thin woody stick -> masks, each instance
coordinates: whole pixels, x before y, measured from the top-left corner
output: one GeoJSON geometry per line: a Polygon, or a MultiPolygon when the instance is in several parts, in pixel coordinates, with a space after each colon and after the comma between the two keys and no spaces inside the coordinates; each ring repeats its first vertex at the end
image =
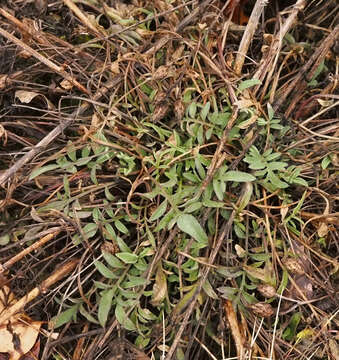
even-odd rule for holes
{"type": "Polygon", "coordinates": [[[267,0],[260,0],[256,2],[250,17],[241,41],[236,59],[234,69],[237,74],[241,74],[241,71],[245,60],[245,56],[248,50],[250,43],[252,40],[255,31],[258,25],[260,17],[262,13],[267,2],[267,0]]]}
{"type": "MultiPolygon", "coordinates": [[[[297,93],[301,93],[305,88],[308,80],[310,81],[319,65],[326,55],[329,49],[333,44],[338,37],[339,33],[339,25],[337,25],[331,32],[322,42],[322,43],[316,50],[307,62],[300,70],[298,74],[285,90],[281,93],[275,102],[273,107],[276,112],[292,91],[296,91],[297,93]]],[[[287,111],[286,112],[285,117],[287,118],[290,114],[295,105],[296,100],[299,96],[295,96],[287,111]]]]}
{"type": "Polygon", "coordinates": [[[0,316],[0,325],[4,324],[8,320],[22,309],[23,309],[26,304],[34,299],[39,295],[47,290],[51,286],[69,273],[75,268],[78,263],[78,259],[72,260],[63,265],[62,267],[57,270],[49,277],[41,283],[41,285],[33,289],[26,295],[16,302],[15,304],[8,308],[0,316]]]}
{"type": "Polygon", "coordinates": [[[60,233],[60,229],[58,231],[48,234],[19,253],[3,264],[1,265],[0,263],[0,275],[2,274],[13,265],[18,261],[31,252],[39,248],[53,238],[58,234],[60,233]]]}
{"type": "MultiPolygon", "coordinates": [[[[29,35],[31,37],[40,44],[49,47],[53,44],[50,43],[57,43],[67,48],[71,51],[73,51],[82,56],[87,58],[90,61],[94,61],[98,62],[101,61],[90,54],[84,51],[79,49],[67,42],[50,33],[46,34],[42,30],[37,30],[32,26],[28,24],[21,21],[4,9],[0,8],[0,14],[13,24],[18,29],[25,35],[29,35]]],[[[13,73],[10,77],[11,79],[14,75],[13,73]]],[[[0,89],[2,88],[0,82],[0,89]]]]}
{"type": "Polygon", "coordinates": [[[244,357],[245,352],[244,341],[244,337],[238,322],[237,316],[235,312],[231,301],[227,299],[224,303],[224,308],[226,315],[228,321],[230,326],[231,331],[235,344],[238,357],[241,359],[244,357]]]}
{"type": "Polygon", "coordinates": [[[253,77],[262,81],[265,77],[270,68],[272,62],[276,54],[279,54],[282,44],[282,40],[286,34],[297,20],[298,13],[303,10],[306,4],[306,0],[297,0],[296,4],[293,7],[290,14],[281,27],[279,32],[277,36],[272,43],[268,52],[265,59],[264,58],[259,67],[253,77]]]}
{"type": "MultiPolygon", "coordinates": [[[[49,144],[67,128],[74,120],[78,116],[88,109],[90,103],[85,102],[76,110],[71,114],[69,118],[63,121],[55,128],[49,133],[37,144],[27,153],[21,158],[12,166],[3,173],[0,177],[0,186],[6,182],[10,178],[22,167],[33,158],[49,144]]],[[[122,76],[118,75],[102,88],[100,88],[94,96],[93,99],[95,101],[99,100],[109,89],[115,86],[120,82],[121,77],[122,76]]]]}
{"type": "Polygon", "coordinates": [[[70,82],[75,86],[81,91],[86,94],[89,95],[89,94],[88,90],[70,75],[59,66],[54,63],[23,42],[19,39],[0,27],[0,34],[6,38],[22,48],[48,67],[55,72],[59,74],[64,78],[70,82]]]}
{"type": "Polygon", "coordinates": [[[70,9],[70,10],[74,12],[74,13],[82,22],[87,28],[93,32],[98,36],[102,37],[102,35],[106,35],[105,34],[99,31],[88,19],[86,15],[84,15],[84,14],[74,2],[70,0],[64,0],[65,5],[67,5],[70,9]]]}

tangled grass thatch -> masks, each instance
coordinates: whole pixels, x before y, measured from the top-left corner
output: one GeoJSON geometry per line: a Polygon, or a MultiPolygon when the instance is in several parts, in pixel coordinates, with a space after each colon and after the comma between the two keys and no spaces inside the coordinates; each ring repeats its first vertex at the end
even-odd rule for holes
{"type": "Polygon", "coordinates": [[[0,324],[5,324],[24,305],[26,319],[42,321],[39,339],[26,357],[44,359],[168,359],[338,359],[338,114],[338,5],[335,0],[317,1],[296,0],[292,1],[143,1],[6,1],[0,8],[0,242],[2,289],[10,289],[21,301],[0,305],[0,324]]]}

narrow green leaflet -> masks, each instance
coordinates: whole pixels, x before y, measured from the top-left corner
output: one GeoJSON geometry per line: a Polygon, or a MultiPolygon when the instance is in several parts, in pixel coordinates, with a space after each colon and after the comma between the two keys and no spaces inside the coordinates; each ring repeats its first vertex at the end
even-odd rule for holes
{"type": "Polygon", "coordinates": [[[136,330],[136,328],[134,324],[127,316],[122,306],[121,305],[117,305],[115,311],[115,315],[118,322],[126,329],[132,331],[136,330]]]}
{"type": "Polygon", "coordinates": [[[205,121],[206,118],[209,112],[210,108],[210,102],[207,102],[204,106],[202,110],[201,111],[200,115],[203,121],[205,121]]]}
{"type": "Polygon", "coordinates": [[[127,228],[120,220],[116,220],[114,223],[117,229],[124,234],[128,234],[128,232],[129,232],[127,228]]]}
{"type": "Polygon", "coordinates": [[[284,330],[283,335],[283,339],[290,341],[294,338],[296,334],[297,328],[302,317],[302,315],[299,311],[298,313],[293,314],[290,321],[289,326],[284,330]]]}
{"type": "Polygon", "coordinates": [[[10,242],[10,238],[9,234],[4,234],[6,235],[0,236],[0,246],[2,246],[6,245],[10,242]]]}
{"type": "Polygon", "coordinates": [[[191,204],[184,210],[188,213],[190,213],[200,209],[202,207],[202,203],[200,202],[195,202],[191,204]]]}
{"type": "Polygon", "coordinates": [[[114,268],[118,268],[121,269],[125,268],[125,265],[115,256],[108,252],[104,251],[102,253],[104,258],[109,265],[114,268]]]}
{"type": "Polygon", "coordinates": [[[60,167],[58,164],[52,164],[48,165],[34,169],[31,174],[29,178],[29,180],[31,180],[40,175],[48,171],[56,169],[60,167]]]}
{"type": "Polygon", "coordinates": [[[132,253],[124,252],[119,252],[121,253],[117,253],[116,256],[125,263],[129,264],[133,264],[137,262],[138,260],[138,255],[132,253]]]}
{"type": "Polygon", "coordinates": [[[114,197],[109,190],[108,187],[105,187],[105,195],[107,199],[107,200],[112,201],[114,200],[114,197]]]}
{"type": "Polygon", "coordinates": [[[102,327],[105,327],[107,321],[108,315],[112,305],[112,301],[114,293],[114,289],[111,289],[104,292],[100,299],[98,311],[98,319],[102,327]]]}
{"type": "Polygon", "coordinates": [[[74,305],[68,309],[60,313],[59,315],[52,319],[53,325],[54,323],[54,328],[57,328],[71,321],[75,316],[78,310],[78,304],[74,305]]]}
{"type": "Polygon", "coordinates": [[[138,307],[138,313],[145,319],[149,321],[156,320],[157,320],[157,316],[152,313],[149,309],[145,308],[138,307]]]}
{"type": "Polygon", "coordinates": [[[189,105],[188,110],[188,112],[191,118],[195,118],[197,108],[197,104],[194,102],[193,102],[189,105]]]}
{"type": "Polygon", "coordinates": [[[250,80],[245,80],[240,83],[238,87],[238,89],[240,92],[248,88],[252,87],[256,85],[261,85],[262,82],[258,79],[248,79],[250,80]]]}
{"type": "Polygon", "coordinates": [[[247,182],[243,184],[243,186],[242,191],[239,199],[237,203],[238,210],[236,211],[240,212],[247,206],[251,198],[253,191],[253,185],[251,182],[247,182]]]}
{"type": "Polygon", "coordinates": [[[190,302],[193,297],[194,297],[197,287],[197,283],[195,283],[191,288],[180,300],[176,305],[171,313],[175,316],[179,314],[190,302]]]}
{"type": "Polygon", "coordinates": [[[94,263],[95,266],[100,273],[105,277],[111,279],[115,279],[119,277],[113,273],[115,272],[112,271],[101,262],[97,260],[94,263]]]}
{"type": "Polygon", "coordinates": [[[207,280],[204,282],[203,287],[203,288],[207,295],[213,299],[218,299],[218,296],[213,289],[212,285],[210,283],[207,278],[207,280]]]}
{"type": "Polygon", "coordinates": [[[95,324],[99,324],[99,322],[88,312],[87,311],[84,307],[83,304],[82,304],[79,309],[80,314],[84,316],[87,320],[95,324]]]}
{"type": "Polygon", "coordinates": [[[128,276],[129,280],[123,283],[122,286],[124,289],[128,289],[133,287],[145,285],[147,281],[148,280],[141,276],[139,277],[130,275],[128,276]]]}
{"type": "Polygon", "coordinates": [[[213,179],[213,187],[214,191],[217,196],[218,200],[223,201],[225,193],[225,183],[217,179],[213,179]]]}
{"type": "Polygon", "coordinates": [[[150,218],[150,221],[154,221],[160,218],[165,212],[167,208],[167,200],[165,199],[154,212],[150,218]]]}
{"type": "Polygon", "coordinates": [[[244,182],[250,182],[255,180],[256,178],[252,175],[251,174],[239,171],[227,171],[226,173],[222,175],[222,179],[225,181],[244,182]]]}
{"type": "Polygon", "coordinates": [[[330,156],[325,156],[322,161],[321,164],[322,169],[326,169],[331,162],[331,160],[330,156]]]}
{"type": "Polygon", "coordinates": [[[132,253],[132,251],[123,240],[121,237],[117,236],[114,240],[115,240],[119,247],[122,252],[127,252],[132,253]]]}
{"type": "Polygon", "coordinates": [[[98,229],[98,225],[94,223],[87,223],[83,229],[84,235],[87,237],[85,238],[90,238],[94,236],[96,233],[98,229]]]}
{"type": "Polygon", "coordinates": [[[189,214],[183,214],[177,219],[177,224],[180,230],[186,233],[192,237],[197,241],[201,243],[207,244],[208,242],[208,238],[205,232],[195,217],[189,214]]]}

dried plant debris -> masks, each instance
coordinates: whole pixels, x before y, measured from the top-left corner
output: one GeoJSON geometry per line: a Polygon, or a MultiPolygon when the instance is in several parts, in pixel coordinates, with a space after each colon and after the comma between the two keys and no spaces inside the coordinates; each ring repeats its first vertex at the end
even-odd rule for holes
{"type": "MultiPolygon", "coordinates": [[[[34,321],[23,313],[18,313],[13,315],[6,321],[0,323],[0,353],[8,354],[10,360],[17,360],[22,359],[22,356],[30,353],[37,342],[38,342],[39,330],[42,324],[42,321],[34,321]]],[[[0,317],[2,318],[7,309],[17,301],[8,286],[3,286],[0,290],[0,317]]]]}
{"type": "Polygon", "coordinates": [[[338,359],[338,209],[339,149],[338,82],[338,1],[275,0],[265,1],[172,0],[90,1],[2,1],[0,11],[0,223],[0,359],[179,359],[233,358],[338,359]]]}

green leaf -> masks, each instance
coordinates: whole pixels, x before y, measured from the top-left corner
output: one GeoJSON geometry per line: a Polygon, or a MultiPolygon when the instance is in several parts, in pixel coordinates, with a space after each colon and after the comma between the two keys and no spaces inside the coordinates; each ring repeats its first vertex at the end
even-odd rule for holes
{"type": "Polygon", "coordinates": [[[115,238],[116,243],[118,244],[119,248],[122,251],[120,252],[125,252],[132,253],[132,251],[123,240],[122,238],[118,236],[118,237],[115,238]]]}
{"type": "Polygon", "coordinates": [[[197,288],[197,284],[193,284],[191,288],[180,300],[176,305],[173,310],[172,313],[174,316],[180,314],[183,309],[191,302],[191,300],[194,296],[197,288]]]}
{"type": "Polygon", "coordinates": [[[70,141],[68,141],[68,144],[69,148],[67,152],[68,157],[74,162],[77,160],[76,155],[76,149],[72,142],[70,141]]]}
{"type": "Polygon", "coordinates": [[[115,311],[115,315],[118,322],[126,329],[132,331],[136,330],[136,328],[134,324],[127,316],[122,306],[121,305],[117,305],[115,311]]]}
{"type": "Polygon", "coordinates": [[[70,186],[68,176],[65,174],[64,173],[63,182],[65,194],[67,197],[68,199],[70,196],[70,186]]]}
{"type": "Polygon", "coordinates": [[[195,159],[195,166],[201,179],[204,179],[206,175],[206,173],[201,161],[201,156],[197,156],[195,159]]]}
{"type": "Polygon", "coordinates": [[[88,239],[94,236],[96,233],[98,229],[98,225],[94,223],[87,223],[83,229],[84,234],[88,239]]]}
{"type": "Polygon", "coordinates": [[[157,320],[157,316],[152,313],[149,309],[145,308],[138,307],[138,312],[145,320],[152,321],[157,320]]]}
{"type": "Polygon", "coordinates": [[[127,252],[119,252],[121,253],[117,253],[116,256],[125,263],[129,264],[133,264],[137,262],[138,260],[138,256],[135,254],[127,252]]]}
{"type": "Polygon", "coordinates": [[[279,130],[283,130],[284,128],[284,126],[279,124],[271,124],[271,129],[279,130]]]}
{"type": "Polygon", "coordinates": [[[98,181],[96,175],[96,170],[101,168],[100,167],[100,166],[96,164],[92,167],[90,174],[90,177],[92,181],[95,185],[98,185],[98,181]]]}
{"type": "Polygon", "coordinates": [[[185,359],[185,355],[182,349],[183,348],[178,347],[176,351],[176,356],[177,360],[183,360],[185,359]]]}
{"type": "Polygon", "coordinates": [[[218,200],[223,201],[225,193],[225,188],[224,190],[225,184],[225,183],[217,179],[213,179],[213,188],[216,195],[218,199],[218,200]]]}
{"type": "Polygon", "coordinates": [[[107,232],[105,233],[105,237],[109,239],[110,240],[116,241],[114,240],[118,237],[117,236],[114,229],[113,228],[111,224],[107,223],[105,225],[105,229],[107,232]]]}
{"type": "Polygon", "coordinates": [[[149,338],[145,338],[144,336],[138,335],[135,341],[135,346],[139,349],[144,349],[149,343],[151,339],[149,338]]]}
{"type": "Polygon", "coordinates": [[[197,104],[194,102],[193,102],[189,105],[188,110],[189,115],[191,118],[195,118],[197,108],[197,104]]]}
{"type": "Polygon", "coordinates": [[[194,212],[194,211],[198,210],[202,207],[202,203],[200,202],[195,202],[186,207],[185,212],[190,213],[194,212]]]}
{"type": "Polygon", "coordinates": [[[102,253],[104,258],[109,265],[113,268],[116,268],[120,269],[125,268],[125,265],[115,256],[108,252],[104,251],[102,253]]]}
{"type": "Polygon", "coordinates": [[[204,143],[204,137],[205,131],[203,125],[200,125],[198,129],[197,136],[198,143],[201,145],[204,143]]]}
{"type": "Polygon", "coordinates": [[[243,186],[241,194],[238,201],[237,202],[238,212],[241,212],[248,204],[251,198],[253,191],[253,186],[252,182],[246,182],[243,186]]]}
{"type": "Polygon", "coordinates": [[[120,220],[116,220],[114,223],[114,224],[118,230],[124,234],[128,234],[128,232],[129,232],[127,228],[120,220]]]}
{"type": "Polygon", "coordinates": [[[203,284],[203,288],[206,294],[213,299],[218,299],[218,296],[213,289],[209,281],[208,280],[207,278],[206,280],[203,284]]]}
{"type": "Polygon", "coordinates": [[[324,169],[325,170],[331,162],[331,160],[330,156],[325,156],[322,161],[321,164],[322,169],[324,169]]]}
{"type": "Polygon", "coordinates": [[[78,304],[77,304],[75,305],[74,305],[68,309],[60,313],[59,315],[52,319],[53,325],[54,323],[54,328],[57,328],[71,321],[74,317],[76,314],[78,310],[78,304]]]}
{"type": "Polygon", "coordinates": [[[258,302],[258,301],[255,296],[244,291],[242,293],[243,298],[244,296],[245,301],[246,301],[250,304],[254,304],[258,302]]]}
{"type": "Polygon", "coordinates": [[[222,297],[226,299],[233,300],[238,292],[238,290],[239,289],[230,287],[224,286],[217,288],[218,292],[220,292],[222,297]]]}
{"type": "Polygon", "coordinates": [[[204,201],[203,202],[203,206],[207,207],[216,208],[221,208],[225,206],[225,203],[224,202],[220,202],[211,200],[206,200],[204,201]]]}
{"type": "Polygon", "coordinates": [[[210,102],[208,101],[204,106],[202,110],[201,111],[200,115],[202,120],[205,121],[206,118],[208,113],[209,113],[210,107],[210,102]]]}
{"type": "Polygon", "coordinates": [[[234,223],[234,230],[238,238],[246,238],[245,233],[241,226],[243,224],[239,223],[234,223]]]}
{"type": "Polygon", "coordinates": [[[99,324],[99,322],[88,312],[87,311],[82,304],[79,309],[80,314],[84,316],[88,321],[93,323],[95,324],[99,324]]]}
{"type": "Polygon", "coordinates": [[[236,278],[242,275],[243,273],[243,271],[242,270],[238,270],[238,268],[234,268],[222,266],[220,266],[215,270],[224,277],[228,279],[236,278]]]}
{"type": "Polygon", "coordinates": [[[268,116],[269,120],[272,120],[274,115],[274,111],[271,105],[271,104],[268,103],[267,106],[268,112],[268,116]]]}
{"type": "Polygon", "coordinates": [[[128,274],[128,278],[129,280],[123,283],[122,287],[125,289],[131,288],[132,287],[145,285],[147,281],[148,280],[143,277],[139,276],[140,277],[129,275],[128,274]]]}
{"type": "Polygon", "coordinates": [[[175,214],[173,209],[171,209],[161,220],[157,226],[154,230],[156,232],[161,230],[166,227],[173,218],[174,218],[175,214]]]}
{"type": "Polygon", "coordinates": [[[139,296],[138,292],[136,292],[133,290],[129,290],[123,289],[121,286],[119,289],[119,294],[120,294],[124,297],[128,299],[135,299],[139,296]]]}
{"type": "Polygon", "coordinates": [[[107,186],[105,188],[105,198],[106,196],[107,200],[112,201],[114,200],[114,197],[109,190],[107,186]]]}
{"type": "Polygon", "coordinates": [[[250,182],[256,180],[256,178],[252,175],[251,174],[239,171],[227,171],[226,173],[221,176],[221,178],[225,181],[244,182],[250,182]]]}
{"type": "Polygon", "coordinates": [[[272,161],[274,162],[270,162],[267,166],[268,169],[272,171],[276,170],[280,170],[280,171],[285,169],[288,164],[286,162],[272,161]]]}
{"type": "Polygon", "coordinates": [[[257,121],[258,125],[260,126],[264,126],[268,123],[267,122],[264,118],[258,118],[257,121]]]}
{"type": "Polygon", "coordinates": [[[260,85],[263,83],[258,79],[248,79],[250,80],[245,80],[240,83],[238,87],[238,90],[241,92],[245,89],[252,87],[256,85],[260,85]]]}
{"type": "Polygon", "coordinates": [[[177,219],[177,224],[180,230],[186,233],[192,237],[197,241],[201,243],[207,244],[208,242],[208,238],[205,232],[195,217],[189,214],[183,214],[177,219]]]}
{"type": "Polygon", "coordinates": [[[276,188],[280,188],[280,189],[289,187],[288,186],[288,184],[280,180],[278,176],[273,172],[272,171],[268,171],[268,175],[267,176],[269,180],[276,188]]]}
{"type": "Polygon", "coordinates": [[[277,291],[277,294],[281,295],[287,286],[289,279],[289,275],[287,270],[285,268],[283,271],[282,278],[281,282],[277,291]]]}
{"type": "Polygon", "coordinates": [[[302,316],[300,312],[299,312],[292,315],[289,325],[285,330],[282,335],[283,339],[289,341],[293,340],[296,334],[296,331],[302,316]]]}
{"type": "Polygon", "coordinates": [[[184,174],[183,172],[183,177],[190,181],[194,183],[199,183],[200,181],[200,180],[197,175],[190,173],[192,172],[185,172],[184,174]]]}
{"type": "Polygon", "coordinates": [[[97,281],[93,280],[93,282],[95,286],[95,288],[102,290],[107,290],[112,287],[110,286],[112,285],[107,284],[97,281]]]}
{"type": "Polygon", "coordinates": [[[255,170],[265,169],[266,167],[266,166],[265,162],[261,159],[251,158],[247,158],[247,156],[244,160],[244,161],[249,163],[250,164],[249,167],[250,169],[255,170]]]}
{"type": "Polygon", "coordinates": [[[154,212],[151,216],[150,219],[150,221],[154,221],[158,219],[162,216],[163,216],[166,211],[167,207],[167,199],[165,199],[154,212]]]}
{"type": "Polygon", "coordinates": [[[48,171],[56,169],[60,167],[58,164],[52,164],[48,165],[34,169],[30,175],[29,178],[29,180],[31,180],[40,175],[48,171]]]}
{"type": "Polygon", "coordinates": [[[117,279],[118,277],[118,276],[101,262],[97,260],[94,263],[95,266],[100,273],[105,277],[109,279],[117,279]]]}
{"type": "Polygon", "coordinates": [[[98,319],[102,327],[105,327],[107,320],[109,312],[112,306],[112,302],[114,293],[114,289],[109,289],[111,290],[105,291],[104,290],[103,294],[100,299],[98,311],[98,319]]]}
{"type": "Polygon", "coordinates": [[[281,155],[281,153],[274,152],[276,153],[271,153],[266,156],[265,156],[267,161],[271,161],[276,159],[280,157],[281,155]]]}
{"type": "Polygon", "coordinates": [[[326,67],[325,64],[324,59],[319,65],[315,72],[314,73],[313,78],[312,76],[311,82],[315,80],[321,73],[326,67]]]}
{"type": "Polygon", "coordinates": [[[298,178],[293,179],[292,183],[295,184],[307,187],[309,186],[307,182],[307,181],[300,177],[296,177],[298,178]]]}
{"type": "Polygon", "coordinates": [[[2,246],[6,245],[10,242],[10,238],[9,234],[4,234],[6,235],[0,236],[0,246],[2,246]]]}

